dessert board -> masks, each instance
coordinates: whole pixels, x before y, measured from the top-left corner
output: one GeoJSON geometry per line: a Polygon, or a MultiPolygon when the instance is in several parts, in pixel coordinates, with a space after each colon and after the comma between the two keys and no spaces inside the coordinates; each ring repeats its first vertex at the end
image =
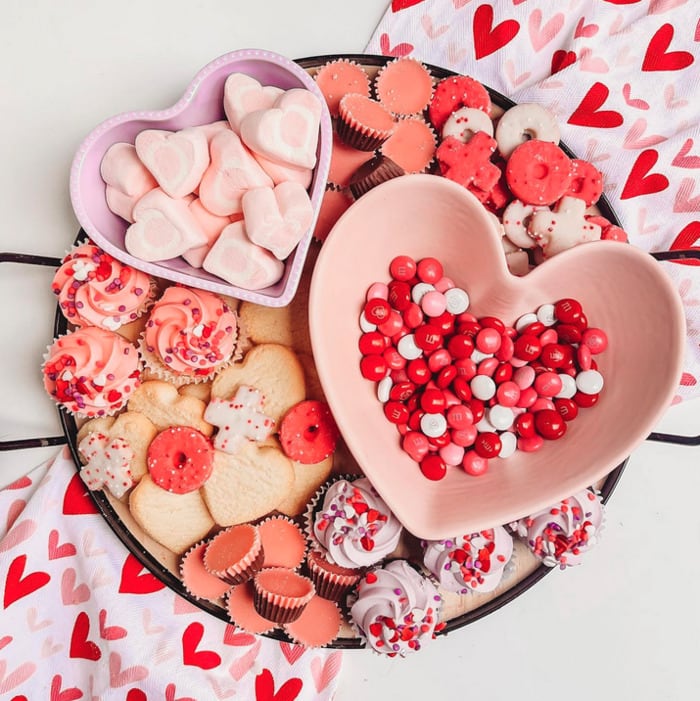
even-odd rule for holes
{"type": "MultiPolygon", "coordinates": [[[[118,499],[105,491],[91,492],[98,508],[111,528],[140,563],[169,587],[198,607],[224,621],[230,620],[223,603],[196,598],[187,591],[179,576],[180,557],[145,534],[131,515],[126,498],[118,499]]],[[[516,540],[514,557],[507,569],[503,579],[495,590],[486,594],[457,594],[441,591],[444,599],[440,619],[446,624],[439,634],[444,634],[464,626],[504,605],[533,585],[551,570],[532,554],[523,543],[516,540]]],[[[335,55],[301,59],[296,62],[313,76],[316,70],[332,60],[343,58],[361,65],[370,76],[374,76],[390,59],[365,55],[335,55]]],[[[298,293],[291,305],[302,309],[307,303],[314,263],[322,246],[319,241],[312,241],[302,275],[298,293]]],[[[334,457],[333,475],[357,474],[361,471],[340,438],[334,457]]],[[[78,437],[79,425],[71,415],[61,410],[60,417],[77,470],[81,463],[78,453],[78,437]]],[[[418,540],[406,532],[392,557],[403,558],[419,562],[420,545],[418,540]]],[[[344,621],[339,635],[330,646],[340,648],[359,648],[365,645],[355,634],[350,624],[344,621]]],[[[604,503],[611,496],[625,466],[625,460],[595,486],[600,491],[604,503]]],[[[306,367],[308,398],[323,399],[323,390],[313,367],[306,367]]],[[[504,111],[515,104],[496,92],[489,90],[494,107],[504,111]]],[[[597,206],[603,216],[613,223],[617,223],[613,210],[602,196],[597,206]]],[[[54,331],[55,337],[67,332],[68,325],[61,312],[57,310],[54,331]]],[[[450,71],[432,66],[426,66],[435,80],[454,75],[450,71]]],[[[303,339],[298,347],[292,347],[296,352],[310,356],[310,348],[303,339]]],[[[275,629],[266,635],[283,640],[290,640],[281,630],[275,629]]],[[[86,235],[81,230],[75,242],[85,241],[86,235]]],[[[303,330],[296,339],[308,337],[308,331],[303,330]]],[[[562,143],[562,149],[573,156],[562,143]]]]}

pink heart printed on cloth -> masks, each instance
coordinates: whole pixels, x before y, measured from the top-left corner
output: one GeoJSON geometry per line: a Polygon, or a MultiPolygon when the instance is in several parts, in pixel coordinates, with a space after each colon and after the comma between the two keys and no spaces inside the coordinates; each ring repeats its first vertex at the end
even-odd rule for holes
{"type": "Polygon", "coordinates": [[[336,650],[310,650],[294,645],[295,655],[275,639],[245,634],[226,621],[205,613],[171,590],[145,568],[114,534],[94,506],[90,510],[60,508],[74,498],[74,490],[90,499],[66,447],[57,456],[0,491],[0,514],[15,514],[14,524],[0,520],[0,698],[5,699],[51,699],[55,701],[117,699],[121,701],[209,699],[307,699],[332,701],[340,680],[342,653],[336,650]],[[12,534],[25,522],[33,525],[21,541],[12,534]]]}
{"type": "Polygon", "coordinates": [[[282,182],[274,188],[258,188],[247,191],[243,198],[243,211],[247,235],[252,242],[269,250],[280,260],[284,260],[297,244],[310,225],[313,218],[313,209],[307,192],[300,184],[293,182],[282,182]]]}
{"type": "Polygon", "coordinates": [[[316,152],[322,105],[319,99],[309,91],[301,89],[290,89],[280,96],[272,108],[253,112],[244,117],[241,123],[241,138],[251,150],[273,161],[302,168],[313,168],[316,163],[316,152]]]}
{"type": "Polygon", "coordinates": [[[171,259],[182,254],[191,248],[208,243],[207,239],[188,207],[193,197],[174,199],[158,188],[148,193],[139,200],[134,208],[134,223],[128,227],[125,238],[125,247],[130,254],[146,261],[159,261],[171,259]]]}
{"type": "MultiPolygon", "coordinates": [[[[366,47],[368,53],[390,55],[389,47],[406,46],[410,55],[424,62],[470,76],[519,103],[537,103],[552,112],[559,123],[562,141],[579,157],[594,162],[604,177],[604,192],[631,244],[648,251],[675,250],[673,245],[680,233],[700,219],[700,197],[687,195],[700,167],[700,101],[696,101],[700,34],[696,1],[690,0],[617,1],[577,0],[568,9],[540,0],[521,2],[426,0],[420,3],[402,3],[401,12],[387,10],[366,47]],[[445,32],[425,32],[427,15],[433,28],[450,27],[445,32]],[[696,158],[686,159],[679,155],[688,153],[696,158]]],[[[683,296],[687,328],[685,370],[674,401],[700,397],[700,274],[686,260],[661,264],[683,296]]]]}
{"type": "Polygon", "coordinates": [[[210,144],[211,162],[202,178],[199,189],[199,196],[204,207],[214,215],[227,216],[242,212],[242,197],[246,190],[257,187],[272,186],[272,181],[234,131],[223,130],[214,136],[210,144]]]}
{"type": "Polygon", "coordinates": [[[183,197],[195,191],[209,163],[209,153],[206,135],[199,129],[187,128],[174,132],[157,129],[148,129],[140,132],[135,138],[135,149],[139,158],[152,174],[164,192],[174,198],[183,197]]]}
{"type": "Polygon", "coordinates": [[[226,80],[224,88],[224,95],[223,104],[225,113],[231,128],[240,135],[240,128],[241,122],[246,115],[255,111],[271,108],[279,97],[284,92],[281,88],[271,85],[263,86],[258,80],[243,73],[232,73],[226,80]]]}
{"type": "Polygon", "coordinates": [[[284,274],[284,264],[268,251],[252,242],[246,234],[243,220],[230,224],[224,229],[204,260],[203,265],[204,269],[213,274],[218,275],[232,284],[252,290],[262,289],[277,282],[284,274]]]}

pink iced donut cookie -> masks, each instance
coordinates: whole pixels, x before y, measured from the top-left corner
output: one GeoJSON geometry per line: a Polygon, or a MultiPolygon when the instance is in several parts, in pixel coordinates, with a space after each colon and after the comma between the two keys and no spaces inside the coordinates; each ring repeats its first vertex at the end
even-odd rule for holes
{"type": "Polygon", "coordinates": [[[603,178],[602,173],[595,168],[590,162],[582,159],[571,159],[572,172],[570,185],[563,195],[577,197],[585,201],[586,205],[590,206],[598,201],[602,193],[603,187],[603,178]]]}
{"type": "Polygon", "coordinates": [[[152,480],[166,491],[181,494],[188,493],[201,487],[212,472],[214,451],[208,438],[194,428],[183,426],[171,426],[158,434],[150,444],[147,453],[147,466],[152,480]]]}
{"type": "Polygon", "coordinates": [[[280,95],[284,92],[281,88],[274,86],[264,86],[257,80],[251,76],[237,72],[229,75],[225,82],[223,104],[225,113],[230,126],[239,135],[241,123],[246,115],[257,110],[262,110],[271,108],[280,95]]]}
{"type": "Polygon", "coordinates": [[[462,107],[469,107],[482,110],[489,115],[491,111],[491,100],[487,91],[481,83],[468,76],[453,76],[441,80],[435,88],[429,107],[429,118],[434,127],[440,132],[446,121],[453,112],[462,107]]]}
{"type": "Polygon", "coordinates": [[[504,158],[509,158],[515,148],[526,141],[531,139],[558,144],[560,139],[560,132],[558,124],[553,114],[538,104],[530,103],[523,103],[507,109],[499,119],[495,132],[495,136],[499,151],[504,158]]]}
{"type": "Polygon", "coordinates": [[[124,241],[125,249],[135,257],[148,262],[167,260],[181,255],[189,249],[206,244],[207,238],[189,208],[193,197],[174,198],[169,196],[159,187],[144,195],[136,204],[133,211],[134,222],[127,229],[124,241]]]}
{"type": "Polygon", "coordinates": [[[253,243],[270,251],[280,260],[286,259],[308,230],[313,219],[313,208],[308,194],[302,185],[290,181],[281,183],[274,188],[256,188],[247,191],[242,198],[243,214],[248,237],[253,243]]]}
{"type": "Polygon", "coordinates": [[[271,286],[280,280],[284,273],[284,264],[267,250],[253,243],[246,235],[244,221],[232,222],[225,227],[203,261],[203,269],[222,278],[231,284],[249,290],[258,290],[271,286]]]}
{"type": "Polygon", "coordinates": [[[173,198],[181,198],[194,192],[198,185],[204,172],[209,164],[209,151],[206,137],[202,131],[195,128],[187,128],[176,132],[164,130],[148,129],[140,132],[135,138],[135,147],[138,157],[151,173],[163,191],[173,198]]]}
{"type": "Polygon", "coordinates": [[[571,159],[557,146],[550,142],[533,139],[521,144],[514,149],[507,162],[505,174],[507,183],[514,196],[527,204],[542,205],[549,205],[560,199],[567,190],[571,181],[571,159]]]}
{"type": "Polygon", "coordinates": [[[271,434],[275,426],[275,421],[263,413],[263,398],[260,392],[252,387],[241,385],[232,400],[228,400],[212,397],[204,413],[204,419],[219,428],[213,440],[214,445],[217,449],[234,455],[246,440],[255,441],[263,441],[271,434]]]}
{"type": "Polygon", "coordinates": [[[292,459],[303,464],[314,464],[320,462],[333,453],[339,436],[339,432],[328,406],[323,402],[315,400],[306,400],[299,403],[290,409],[282,420],[280,427],[280,441],[285,454],[292,459]]]}

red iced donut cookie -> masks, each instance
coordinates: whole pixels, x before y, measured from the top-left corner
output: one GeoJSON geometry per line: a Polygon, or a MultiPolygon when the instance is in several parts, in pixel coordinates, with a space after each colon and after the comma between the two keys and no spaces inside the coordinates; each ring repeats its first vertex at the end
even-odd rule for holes
{"type": "Polygon", "coordinates": [[[571,159],[571,181],[567,190],[564,194],[570,196],[577,197],[584,200],[587,206],[591,206],[600,198],[603,188],[603,178],[602,173],[595,168],[590,162],[582,159],[571,159]]]}
{"type": "Polygon", "coordinates": [[[571,161],[561,148],[549,142],[533,139],[523,143],[513,151],[506,164],[506,177],[507,183],[514,196],[526,204],[541,205],[552,204],[562,197],[570,185],[572,168],[571,161]]]}
{"type": "Polygon", "coordinates": [[[444,79],[437,84],[429,108],[429,118],[434,127],[440,132],[448,117],[456,110],[462,107],[478,108],[490,115],[491,100],[487,91],[481,83],[468,76],[455,76],[444,79]]]}
{"type": "Polygon", "coordinates": [[[305,464],[314,464],[322,461],[334,451],[339,432],[328,406],[323,402],[315,400],[306,400],[299,403],[290,409],[282,420],[279,433],[281,445],[286,455],[293,460],[305,464]]]}
{"type": "Polygon", "coordinates": [[[152,480],[162,488],[172,493],[183,494],[196,490],[208,479],[212,470],[214,450],[208,438],[199,431],[191,427],[175,426],[166,429],[158,434],[150,444],[147,454],[147,466],[152,480]]]}

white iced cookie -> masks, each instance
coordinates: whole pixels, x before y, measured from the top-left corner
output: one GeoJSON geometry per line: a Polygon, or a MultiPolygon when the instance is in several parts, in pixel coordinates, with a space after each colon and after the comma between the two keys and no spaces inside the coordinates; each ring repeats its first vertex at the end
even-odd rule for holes
{"type": "Polygon", "coordinates": [[[546,207],[523,203],[519,199],[514,199],[508,205],[503,212],[502,221],[503,229],[506,236],[514,245],[520,248],[534,248],[536,244],[528,232],[528,224],[531,216],[536,210],[549,209],[546,207]]]}
{"type": "Polygon", "coordinates": [[[524,103],[512,107],[505,111],[498,122],[495,131],[495,137],[499,151],[503,157],[508,158],[516,147],[527,140],[534,139],[558,144],[560,139],[560,130],[554,115],[538,104],[530,103],[524,103]]]}
{"type": "Polygon", "coordinates": [[[442,138],[444,139],[451,135],[466,144],[476,132],[481,131],[485,132],[491,137],[493,137],[494,131],[493,123],[489,115],[481,109],[462,107],[451,114],[445,123],[442,130],[442,138]]]}
{"type": "Polygon", "coordinates": [[[578,198],[565,196],[558,201],[553,211],[543,210],[537,211],[532,214],[528,227],[529,233],[541,248],[545,259],[549,258],[567,249],[582,243],[599,240],[601,236],[601,227],[585,218],[586,202],[578,198]]]}

